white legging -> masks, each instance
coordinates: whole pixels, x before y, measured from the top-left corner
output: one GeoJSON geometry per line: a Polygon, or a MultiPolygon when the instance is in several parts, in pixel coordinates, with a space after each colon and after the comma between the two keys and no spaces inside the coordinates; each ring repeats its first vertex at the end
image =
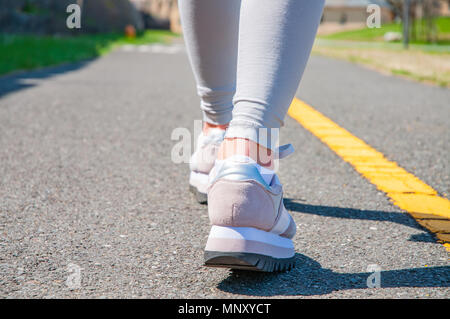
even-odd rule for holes
{"type": "Polygon", "coordinates": [[[214,124],[224,124],[231,122],[225,136],[248,138],[266,146],[271,146],[259,139],[260,128],[280,128],[299,83],[310,54],[324,5],[325,0],[179,0],[182,27],[189,57],[196,81],[204,121],[214,124]]]}

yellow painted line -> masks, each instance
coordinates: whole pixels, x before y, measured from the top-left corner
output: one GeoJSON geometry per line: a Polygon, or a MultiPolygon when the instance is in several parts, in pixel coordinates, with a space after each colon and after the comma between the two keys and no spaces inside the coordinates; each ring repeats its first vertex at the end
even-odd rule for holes
{"type": "Polygon", "coordinates": [[[401,167],[396,163],[385,158],[383,154],[349,132],[301,100],[294,98],[287,113],[334,151],[339,156],[354,167],[357,171],[388,196],[395,205],[408,212],[423,226],[435,233],[441,243],[446,243],[446,248],[450,251],[450,201],[446,198],[440,197],[434,189],[401,167]]]}
{"type": "Polygon", "coordinates": [[[448,243],[444,243],[444,245],[447,251],[450,252],[450,244],[448,243]]]}

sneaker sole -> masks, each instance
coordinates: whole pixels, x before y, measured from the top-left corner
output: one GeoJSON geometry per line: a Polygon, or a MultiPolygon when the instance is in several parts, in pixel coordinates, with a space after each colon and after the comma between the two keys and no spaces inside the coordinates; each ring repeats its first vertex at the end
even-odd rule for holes
{"type": "Polygon", "coordinates": [[[217,267],[265,272],[284,271],[289,270],[295,266],[295,251],[291,240],[272,233],[249,227],[233,227],[213,226],[206,245],[204,257],[205,261],[204,265],[210,267],[217,267]]]}
{"type": "Polygon", "coordinates": [[[208,174],[207,174],[191,171],[190,175],[189,184],[189,188],[191,192],[195,195],[197,201],[201,204],[206,204],[207,202],[207,195],[206,191],[208,183],[208,174]]]}
{"type": "Polygon", "coordinates": [[[294,257],[283,259],[271,258],[273,257],[258,254],[246,253],[231,253],[221,252],[205,251],[205,266],[210,267],[224,268],[244,270],[266,272],[281,272],[288,271],[295,267],[295,261],[294,257]]]}

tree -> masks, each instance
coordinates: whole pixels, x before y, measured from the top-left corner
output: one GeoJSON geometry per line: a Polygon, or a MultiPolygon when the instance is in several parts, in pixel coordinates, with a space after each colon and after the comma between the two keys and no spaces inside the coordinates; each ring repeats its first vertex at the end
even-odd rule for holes
{"type": "Polygon", "coordinates": [[[403,9],[403,4],[404,0],[386,0],[386,1],[391,7],[393,11],[395,19],[396,18],[400,18],[401,20],[403,9]]]}
{"type": "MultiPolygon", "coordinates": [[[[436,42],[438,34],[435,19],[439,14],[439,10],[443,2],[447,2],[450,3],[450,0],[410,0],[410,9],[408,13],[409,21],[409,34],[411,39],[414,40],[420,39],[429,43],[436,42]]],[[[391,7],[394,13],[394,17],[403,21],[403,9],[405,0],[385,0],[391,7]]]]}

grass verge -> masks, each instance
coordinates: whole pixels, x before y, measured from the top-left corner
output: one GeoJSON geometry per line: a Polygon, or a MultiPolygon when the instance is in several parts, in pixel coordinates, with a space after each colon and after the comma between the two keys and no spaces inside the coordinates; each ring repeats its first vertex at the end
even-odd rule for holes
{"type": "Polygon", "coordinates": [[[321,42],[319,39],[313,49],[313,53],[316,54],[345,60],[362,65],[363,65],[381,72],[408,78],[421,82],[429,83],[445,87],[450,87],[450,53],[433,51],[429,52],[420,48],[412,48],[409,50],[403,50],[395,48],[383,47],[349,46],[342,45],[342,43],[335,45],[331,42],[321,42]]]}
{"type": "Polygon", "coordinates": [[[409,49],[405,50],[401,42],[385,43],[383,37],[386,32],[401,32],[402,24],[386,24],[379,28],[371,29],[367,28],[333,33],[319,37],[313,49],[313,53],[345,60],[366,66],[384,73],[400,76],[422,82],[430,83],[444,87],[450,87],[450,17],[436,18],[436,22],[439,37],[437,42],[432,44],[425,43],[423,34],[420,29],[421,21],[416,22],[417,39],[411,43],[409,49]]]}
{"type": "Polygon", "coordinates": [[[159,42],[166,42],[176,35],[168,31],[158,30],[148,30],[138,34],[135,38],[128,38],[120,34],[106,34],[84,35],[69,37],[45,36],[0,34],[0,76],[18,70],[29,70],[37,68],[83,60],[97,57],[108,52],[116,46],[126,44],[143,44],[159,42]]]}
{"type": "MultiPolygon", "coordinates": [[[[322,36],[323,39],[336,40],[359,41],[369,42],[384,41],[383,37],[386,32],[397,32],[402,33],[402,25],[399,23],[394,23],[392,24],[384,24],[379,28],[364,28],[353,30],[344,31],[322,36]]],[[[440,17],[435,19],[437,35],[437,40],[435,44],[450,44],[450,17],[440,17]]],[[[416,39],[411,39],[411,43],[422,44],[426,44],[423,24],[423,20],[417,20],[415,24],[416,35],[416,39]]]]}

